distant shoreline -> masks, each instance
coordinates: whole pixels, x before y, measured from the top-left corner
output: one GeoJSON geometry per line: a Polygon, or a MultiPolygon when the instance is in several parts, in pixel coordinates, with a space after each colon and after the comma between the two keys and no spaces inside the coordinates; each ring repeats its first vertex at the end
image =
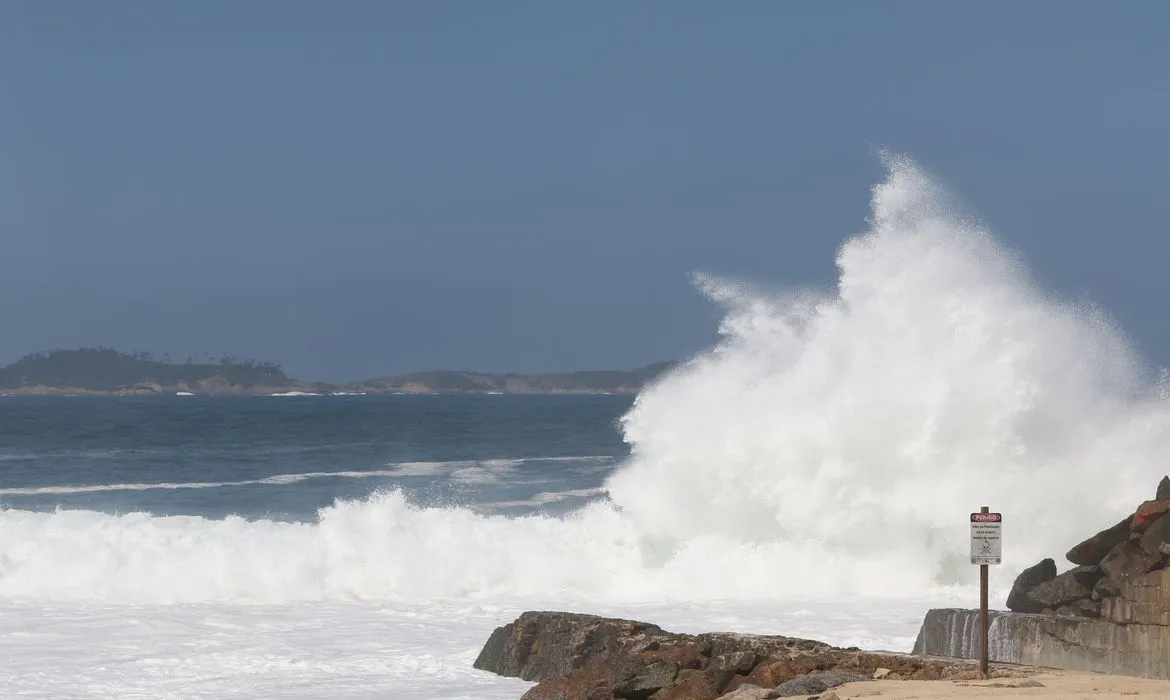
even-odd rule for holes
{"type": "Polygon", "coordinates": [[[303,381],[287,376],[278,364],[228,357],[196,363],[192,357],[182,364],[158,360],[148,353],[127,354],[108,348],[84,348],[30,354],[0,370],[0,396],[17,397],[148,396],[341,396],[368,395],[633,395],[676,365],[672,362],[661,362],[630,370],[603,370],[532,374],[493,374],[450,370],[428,371],[341,383],[303,381]]]}
{"type": "Polygon", "coordinates": [[[323,391],[299,388],[269,389],[249,391],[245,390],[210,393],[180,391],[120,390],[89,390],[61,387],[34,386],[10,390],[0,390],[0,398],[75,398],[98,397],[148,397],[205,398],[210,397],[225,398],[288,398],[394,396],[600,396],[613,395],[632,396],[637,394],[641,389],[619,389],[610,391],[586,390],[513,391],[508,392],[492,391],[434,391],[422,390],[400,391],[381,390],[359,391],[323,391]]]}

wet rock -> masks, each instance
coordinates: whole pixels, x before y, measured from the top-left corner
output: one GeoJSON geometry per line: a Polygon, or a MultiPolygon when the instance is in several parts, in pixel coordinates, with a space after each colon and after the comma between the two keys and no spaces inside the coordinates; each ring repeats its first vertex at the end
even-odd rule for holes
{"type": "Polygon", "coordinates": [[[1109,552],[1119,544],[1129,539],[1134,516],[1130,516],[1111,527],[1101,531],[1078,544],[1068,551],[1066,558],[1072,563],[1078,565],[1092,565],[1099,564],[1109,552]]]}
{"type": "Polygon", "coordinates": [[[1046,558],[1035,565],[1024,570],[1016,579],[1006,602],[1007,607],[1012,611],[1028,613],[1039,613],[1044,606],[1026,595],[1037,586],[1055,578],[1057,574],[1055,562],[1050,558],[1046,558]]]}
{"type": "Polygon", "coordinates": [[[1144,552],[1138,544],[1132,541],[1126,541],[1115,547],[1101,562],[1101,568],[1107,576],[1115,581],[1121,582],[1133,576],[1144,574],[1157,568],[1163,559],[1161,555],[1151,555],[1144,552]]]}

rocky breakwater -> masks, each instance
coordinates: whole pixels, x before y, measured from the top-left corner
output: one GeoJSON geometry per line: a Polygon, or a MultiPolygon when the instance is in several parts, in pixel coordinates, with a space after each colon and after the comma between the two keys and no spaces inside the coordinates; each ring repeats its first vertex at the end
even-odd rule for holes
{"type": "Polygon", "coordinates": [[[1164,477],[1159,484],[1154,498],[1139,505],[1134,512],[1115,524],[1089,537],[1069,550],[1065,558],[1075,566],[1058,574],[1054,559],[1046,559],[1023,571],[1017,578],[1006,602],[1008,609],[1016,612],[1106,619],[1114,622],[1159,625],[1170,625],[1170,570],[1166,569],[1170,556],[1170,477],[1164,477]]]}
{"type": "Polygon", "coordinates": [[[514,622],[496,629],[474,663],[475,668],[538,683],[521,700],[757,700],[765,698],[796,697],[829,700],[837,696],[832,688],[854,681],[877,679],[972,679],[979,673],[970,663],[897,654],[835,648],[817,641],[785,637],[714,633],[694,635],[670,633],[652,624],[562,612],[525,612],[514,622]]]}
{"type": "MultiPolygon", "coordinates": [[[[1045,559],[1019,573],[1005,604],[1012,612],[991,611],[989,633],[989,659],[995,662],[1170,679],[1170,523],[1170,477],[1162,479],[1153,498],[1138,505],[1133,513],[1073,546],[1065,556],[1073,566],[1059,574],[1054,559],[1045,559]]],[[[928,611],[914,649],[915,653],[970,659],[979,656],[979,610],[942,609],[928,611]]]]}

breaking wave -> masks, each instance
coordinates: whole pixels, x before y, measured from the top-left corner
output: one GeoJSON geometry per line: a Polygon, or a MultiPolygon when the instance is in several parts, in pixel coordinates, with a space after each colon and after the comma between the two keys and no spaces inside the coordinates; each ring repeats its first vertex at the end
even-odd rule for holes
{"type": "Polygon", "coordinates": [[[315,523],[97,513],[0,511],[0,597],[160,602],[224,599],[266,601],[359,597],[477,597],[563,594],[601,600],[640,600],[921,595],[941,588],[970,585],[976,571],[967,562],[967,514],[984,504],[1004,513],[1005,565],[994,568],[993,583],[1000,589],[1020,567],[1062,552],[1090,529],[1111,524],[1134,503],[1150,496],[1170,454],[1170,399],[1106,315],[1091,305],[1061,300],[1036,287],[1023,263],[978,224],[961,215],[943,190],[912,162],[891,156],[888,178],[873,189],[870,228],[840,247],[836,291],[783,294],[706,276],[697,280],[702,291],[726,308],[719,343],[643,391],[622,423],[633,454],[605,483],[608,499],[591,503],[562,518],[485,516],[463,508],[416,508],[398,491],[322,508],[315,523]]]}

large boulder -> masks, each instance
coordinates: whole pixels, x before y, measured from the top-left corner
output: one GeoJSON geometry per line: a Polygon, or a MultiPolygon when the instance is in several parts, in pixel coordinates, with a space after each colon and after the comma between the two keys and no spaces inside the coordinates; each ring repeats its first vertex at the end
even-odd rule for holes
{"type": "Polygon", "coordinates": [[[1162,545],[1170,543],[1170,512],[1154,520],[1140,537],[1138,542],[1141,549],[1146,553],[1152,556],[1161,556],[1162,545]]]}
{"type": "Polygon", "coordinates": [[[1159,567],[1163,559],[1162,555],[1151,555],[1142,550],[1138,543],[1131,540],[1122,543],[1117,546],[1102,560],[1100,567],[1108,577],[1121,583],[1131,577],[1147,573],[1159,567]]]}
{"type": "Polygon", "coordinates": [[[768,698],[801,697],[815,696],[825,692],[830,689],[849,683],[870,680],[870,677],[859,674],[846,672],[819,672],[792,679],[777,686],[768,698]]]}
{"type": "Polygon", "coordinates": [[[1103,575],[1099,566],[1080,566],[1065,572],[1035,587],[1027,593],[1027,597],[1039,605],[1043,609],[1055,609],[1081,599],[1087,599],[1091,596],[1094,586],[1103,575]]]}
{"type": "Polygon", "coordinates": [[[1164,514],[1170,511],[1170,500],[1154,500],[1142,503],[1134,514],[1130,529],[1134,533],[1142,533],[1156,520],[1164,514]]]}
{"type": "Polygon", "coordinates": [[[474,662],[474,668],[529,681],[538,681],[568,674],[599,658],[618,655],[670,636],[657,626],[634,621],[570,613],[537,611],[523,613],[517,620],[494,631],[474,662]]]}
{"type": "Polygon", "coordinates": [[[1119,544],[1129,539],[1134,516],[1131,515],[1115,525],[1099,532],[1078,544],[1068,551],[1066,558],[1072,563],[1078,565],[1098,565],[1106,555],[1119,544]]]}
{"type": "Polygon", "coordinates": [[[1121,583],[1106,576],[1099,580],[1095,586],[1090,600],[1099,601],[1106,598],[1117,596],[1121,590],[1121,583]]]}
{"type": "Polygon", "coordinates": [[[786,637],[718,633],[694,635],[670,633],[647,623],[560,612],[525,612],[515,622],[496,628],[473,665],[478,669],[538,682],[521,700],[711,700],[738,692],[741,697],[774,697],[779,688],[795,678],[804,678],[790,688],[831,687],[847,679],[870,678],[879,667],[905,678],[947,679],[970,670],[969,663],[835,648],[821,642],[786,637]]]}
{"type": "Polygon", "coordinates": [[[1164,476],[1158,485],[1156,493],[1155,500],[1161,501],[1170,500],[1170,476],[1164,476]]]}
{"type": "Polygon", "coordinates": [[[662,690],[660,695],[655,696],[654,700],[715,700],[722,695],[727,683],[718,673],[687,669],[680,672],[673,685],[662,690]]]}
{"type": "Polygon", "coordinates": [[[1010,610],[1023,613],[1037,613],[1042,611],[1044,606],[1026,594],[1038,586],[1055,578],[1057,574],[1056,566],[1054,560],[1050,558],[1046,558],[1035,565],[1026,569],[1017,577],[1005,603],[1010,610]]]}

